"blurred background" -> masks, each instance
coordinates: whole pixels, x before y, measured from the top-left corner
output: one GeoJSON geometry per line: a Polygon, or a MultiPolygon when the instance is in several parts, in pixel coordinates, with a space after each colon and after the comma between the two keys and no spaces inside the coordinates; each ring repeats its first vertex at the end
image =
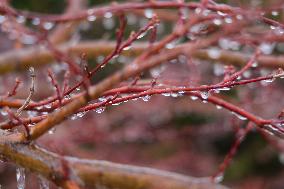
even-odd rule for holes
{"type": "MultiPolygon", "coordinates": [[[[125,102],[117,106],[109,106],[101,113],[92,110],[82,117],[70,119],[64,122],[54,131],[47,134],[38,140],[39,145],[56,153],[83,158],[101,159],[121,163],[150,167],[177,172],[195,177],[207,177],[215,174],[234,141],[237,128],[245,125],[247,121],[241,121],[229,112],[198,100],[195,101],[186,96],[177,97],[173,96],[154,95],[149,100],[138,99],[125,102]]],[[[253,130],[247,136],[242,143],[231,164],[226,170],[222,184],[234,188],[284,189],[284,168],[284,155],[267,141],[259,132],[253,130]]],[[[284,82],[278,80],[268,85],[254,83],[247,86],[240,86],[221,94],[223,98],[240,106],[249,111],[266,118],[275,117],[284,105],[283,96],[284,82]]],[[[168,62],[159,67],[144,73],[143,78],[149,79],[159,72],[158,80],[168,80],[193,83],[197,81],[203,84],[215,83],[223,78],[224,65],[220,62],[193,60],[193,66],[189,66],[181,60],[173,62],[168,62]]],[[[100,40],[113,41],[115,37],[115,29],[118,25],[118,21],[115,15],[92,22],[83,21],[71,38],[75,43],[79,41],[100,40]]],[[[66,6],[65,0],[10,0],[11,4],[18,9],[44,13],[61,14],[66,6]]],[[[0,91],[2,95],[13,86],[15,76],[19,77],[24,81],[16,97],[23,98],[28,95],[29,79],[27,72],[17,72],[0,76],[0,91]]],[[[52,86],[48,83],[46,69],[48,67],[37,68],[36,90],[33,100],[41,100],[52,94],[52,86]]],[[[16,188],[15,166],[8,162],[0,163],[0,184],[3,189],[9,189],[16,188]]],[[[121,56],[111,62],[110,65],[98,72],[92,80],[93,85],[131,61],[134,57],[121,56]]],[[[235,6],[259,8],[281,3],[281,0],[235,0],[227,1],[215,1],[235,6]]],[[[126,37],[133,30],[137,30],[148,22],[143,12],[138,12],[126,14],[128,23],[126,37]]],[[[0,32],[0,51],[4,52],[19,47],[8,37],[7,33],[0,32]]],[[[171,32],[175,23],[169,20],[162,20],[158,28],[158,39],[162,38],[171,32]]],[[[27,188],[39,188],[35,174],[27,173],[27,188]]],[[[87,7],[110,3],[106,0],[89,0],[87,7]]],[[[89,67],[94,67],[104,56],[100,55],[88,60],[89,67]]],[[[59,64],[53,64],[52,68],[59,79],[63,72],[59,64]]],[[[258,75],[261,71],[266,73],[271,71],[256,67],[247,75],[258,75]]],[[[274,53],[280,55],[283,51],[283,43],[275,45],[274,53]]],[[[275,18],[283,23],[284,8],[275,18]]],[[[138,42],[147,41],[147,38],[141,38],[138,42]]],[[[2,114],[1,120],[6,119],[2,114]]],[[[127,2],[122,0],[116,2],[127,2]]]]}

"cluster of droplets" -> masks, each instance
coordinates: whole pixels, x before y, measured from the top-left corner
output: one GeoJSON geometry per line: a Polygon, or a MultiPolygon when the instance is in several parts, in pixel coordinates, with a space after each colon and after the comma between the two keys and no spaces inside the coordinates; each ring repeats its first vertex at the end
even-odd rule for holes
{"type": "Polygon", "coordinates": [[[100,114],[104,112],[106,108],[105,106],[102,106],[95,109],[96,114],[97,113],[100,114]]]}
{"type": "Polygon", "coordinates": [[[240,43],[236,41],[232,40],[231,40],[228,38],[223,38],[219,39],[218,43],[219,47],[225,50],[239,50],[240,48],[240,43]]]}
{"type": "MultiPolygon", "coordinates": [[[[35,35],[25,32],[19,31],[18,27],[14,26],[12,22],[5,22],[6,18],[6,16],[0,16],[0,22],[2,30],[3,31],[9,34],[10,35],[8,35],[11,40],[20,39],[21,43],[28,45],[36,44],[37,38],[35,35]]],[[[29,20],[32,25],[37,27],[39,26],[43,29],[47,31],[52,29],[54,27],[55,23],[51,22],[43,22],[40,20],[41,19],[36,17],[30,20],[29,20]]],[[[27,19],[25,16],[21,15],[20,15],[16,17],[15,20],[18,24],[25,25],[26,25],[27,21],[27,19]]]]}
{"type": "Polygon", "coordinates": [[[284,33],[284,29],[282,27],[278,27],[272,26],[270,27],[274,34],[278,36],[282,36],[284,33]]]}
{"type": "Polygon", "coordinates": [[[83,111],[76,113],[72,115],[70,119],[73,120],[77,120],[75,119],[82,118],[87,112],[86,111],[83,111]]]}

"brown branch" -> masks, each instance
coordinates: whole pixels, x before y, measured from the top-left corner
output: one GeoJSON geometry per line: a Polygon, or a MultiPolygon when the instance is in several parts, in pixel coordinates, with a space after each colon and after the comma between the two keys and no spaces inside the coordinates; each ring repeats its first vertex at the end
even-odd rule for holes
{"type": "MultiPolygon", "coordinates": [[[[43,65],[54,63],[54,59],[53,55],[49,50],[45,49],[40,49],[37,47],[31,47],[33,48],[18,49],[6,52],[1,54],[0,59],[0,74],[2,74],[10,72],[26,70],[30,66],[36,67],[45,66],[43,65]]],[[[116,45],[116,42],[94,41],[89,42],[81,42],[75,45],[65,44],[58,47],[63,52],[68,53],[72,56],[80,56],[80,54],[85,53],[88,58],[94,58],[100,55],[106,55],[112,52],[116,45]]],[[[231,64],[239,66],[245,65],[250,58],[250,56],[239,52],[234,52],[226,50],[220,50],[220,56],[214,59],[208,55],[208,50],[195,50],[192,54],[192,56],[198,59],[206,60],[223,63],[224,64],[231,65],[231,64]]],[[[279,56],[267,55],[261,55],[256,59],[261,67],[274,68],[284,68],[284,56],[280,55],[279,56]]],[[[136,42],[131,45],[132,48],[126,51],[123,51],[121,55],[128,56],[136,56],[140,54],[149,47],[147,43],[138,43],[136,42]]]]}
{"type": "Polygon", "coordinates": [[[157,170],[149,168],[125,165],[104,161],[79,159],[68,157],[63,157],[47,151],[33,145],[17,144],[5,144],[0,138],[0,152],[9,160],[14,162],[18,165],[23,167],[32,172],[39,174],[52,181],[57,185],[66,188],[77,188],[69,185],[74,186],[76,180],[69,180],[72,178],[67,178],[64,176],[64,172],[62,168],[62,161],[63,159],[70,171],[84,186],[93,187],[97,187],[99,186],[111,189],[170,189],[174,188],[177,189],[199,189],[212,188],[212,186],[220,188],[226,188],[224,187],[210,182],[210,178],[204,179],[198,179],[170,172],[157,170]]]}

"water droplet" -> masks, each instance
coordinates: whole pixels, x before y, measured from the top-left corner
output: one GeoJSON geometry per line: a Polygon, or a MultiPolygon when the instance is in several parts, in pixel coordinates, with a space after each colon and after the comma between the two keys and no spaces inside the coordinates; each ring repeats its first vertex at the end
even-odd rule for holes
{"type": "Polygon", "coordinates": [[[213,91],[213,93],[218,93],[216,94],[220,93],[220,90],[218,89],[213,89],[209,91],[213,91]]]}
{"type": "Polygon", "coordinates": [[[16,170],[16,175],[17,185],[17,189],[24,189],[25,187],[25,169],[20,167],[17,167],[16,170]]]}
{"type": "Polygon", "coordinates": [[[158,67],[155,67],[150,70],[150,72],[151,76],[155,78],[159,77],[164,70],[164,67],[162,66],[158,67]]]}
{"type": "Polygon", "coordinates": [[[196,24],[194,25],[190,28],[190,32],[197,34],[201,32],[203,31],[201,30],[207,29],[207,25],[203,24],[196,24]]]}
{"type": "Polygon", "coordinates": [[[231,89],[228,87],[223,87],[218,89],[220,90],[218,91],[229,91],[231,89]]]}
{"type": "Polygon", "coordinates": [[[279,36],[283,35],[284,33],[284,29],[281,28],[281,27],[277,27],[274,29],[274,33],[279,36]]]}
{"type": "Polygon", "coordinates": [[[195,13],[198,14],[200,14],[202,10],[202,9],[198,7],[198,8],[195,9],[195,13]]]}
{"type": "Polygon", "coordinates": [[[54,24],[53,22],[44,22],[43,24],[43,28],[46,30],[51,30],[53,28],[54,24]]]}
{"type": "Polygon", "coordinates": [[[81,118],[86,114],[85,110],[84,112],[79,112],[75,115],[77,115],[77,117],[81,118]]]}
{"type": "Polygon", "coordinates": [[[277,11],[273,11],[272,10],[271,15],[276,16],[280,15],[279,14],[279,12],[277,11]]]}
{"type": "Polygon", "coordinates": [[[21,24],[25,23],[26,19],[24,16],[21,15],[17,17],[16,20],[17,22],[21,24]]]}
{"type": "Polygon", "coordinates": [[[32,24],[35,25],[39,25],[41,21],[40,20],[39,18],[36,18],[32,19],[32,24]]]}
{"type": "Polygon", "coordinates": [[[214,177],[214,181],[215,183],[219,183],[223,181],[224,177],[224,175],[222,174],[220,174],[214,177]]]}
{"type": "Polygon", "coordinates": [[[149,95],[147,95],[142,97],[141,96],[142,100],[146,102],[150,100],[151,96],[149,95]]]}
{"type": "Polygon", "coordinates": [[[88,15],[93,15],[95,12],[95,10],[93,9],[88,9],[87,12],[88,15]]]}
{"type": "Polygon", "coordinates": [[[103,18],[103,25],[105,29],[110,30],[114,28],[115,24],[115,22],[113,18],[111,17],[107,18],[107,16],[104,20],[103,18]]]}
{"type": "Polygon", "coordinates": [[[179,94],[177,93],[172,92],[171,95],[171,97],[175,98],[179,96],[179,94]]]}
{"type": "Polygon", "coordinates": [[[247,118],[235,112],[232,112],[233,116],[234,115],[241,120],[247,120],[247,118]]]}
{"type": "Polygon", "coordinates": [[[95,109],[96,113],[99,113],[100,114],[104,112],[106,108],[107,107],[102,107],[104,106],[100,107],[99,107],[95,109]]]}
{"type": "Polygon", "coordinates": [[[272,43],[267,43],[263,42],[265,43],[261,43],[259,47],[259,48],[262,52],[264,54],[268,55],[272,53],[274,49],[275,45],[274,43],[270,44],[272,43]]]}
{"type": "Polygon", "coordinates": [[[35,36],[30,35],[26,34],[23,34],[20,39],[21,43],[29,45],[34,44],[36,41],[37,40],[35,36]]]}
{"type": "Polygon", "coordinates": [[[101,102],[103,102],[107,100],[107,98],[105,97],[100,97],[97,99],[101,102]]]}
{"type": "Polygon", "coordinates": [[[218,59],[219,58],[221,54],[219,49],[215,47],[211,48],[208,50],[208,56],[213,59],[218,59]]]}
{"type": "Polygon", "coordinates": [[[171,43],[173,42],[166,44],[165,48],[166,47],[168,49],[173,49],[175,47],[175,43],[171,43]]]}
{"type": "Polygon", "coordinates": [[[145,9],[144,14],[146,18],[150,18],[149,19],[153,17],[153,10],[151,9],[145,9]]]}
{"type": "Polygon", "coordinates": [[[203,103],[208,103],[208,101],[206,100],[202,100],[203,103]]]}
{"type": "Polygon", "coordinates": [[[210,95],[209,91],[201,91],[200,94],[203,100],[204,99],[208,99],[209,95],[210,95]]]}
{"type": "Polygon", "coordinates": [[[27,111],[28,116],[31,117],[37,116],[39,114],[35,111],[27,111]]]}
{"type": "Polygon", "coordinates": [[[127,50],[131,49],[133,47],[130,45],[126,46],[122,49],[126,51],[127,50]]]}
{"type": "Polygon", "coordinates": [[[220,12],[222,11],[217,11],[217,14],[221,16],[226,16],[226,13],[220,12]]]}
{"type": "Polygon", "coordinates": [[[219,19],[215,18],[217,19],[213,19],[213,23],[218,26],[222,25],[222,21],[223,20],[219,19]]]}
{"type": "Polygon", "coordinates": [[[199,98],[195,96],[191,96],[189,97],[193,100],[197,100],[199,98]]]}
{"type": "Polygon", "coordinates": [[[41,110],[45,107],[43,106],[39,106],[35,108],[38,110],[41,110]]]}
{"type": "Polygon", "coordinates": [[[275,79],[273,76],[272,78],[264,80],[266,83],[271,83],[276,80],[275,79]]]}
{"type": "Polygon", "coordinates": [[[38,178],[40,189],[49,189],[49,181],[45,178],[42,176],[38,176],[38,178]]]}
{"type": "Polygon", "coordinates": [[[280,129],[276,127],[276,126],[268,124],[265,124],[263,127],[267,133],[273,136],[276,134],[280,134],[283,135],[283,132],[279,130],[280,129]]]}
{"type": "Polygon", "coordinates": [[[252,73],[250,72],[252,71],[248,70],[244,72],[243,75],[245,78],[250,78],[252,73]]]}
{"type": "Polygon", "coordinates": [[[229,49],[234,50],[239,50],[240,48],[240,43],[236,42],[238,41],[233,41],[227,38],[221,38],[218,42],[218,44],[222,49],[229,50],[229,49]]]}
{"type": "Polygon", "coordinates": [[[7,116],[8,114],[5,110],[1,109],[1,111],[0,111],[2,116],[7,116]]]}
{"type": "Polygon", "coordinates": [[[216,105],[217,110],[218,109],[222,109],[222,106],[218,105],[216,105]]]}
{"type": "Polygon", "coordinates": [[[187,8],[182,8],[180,9],[182,16],[181,14],[182,18],[183,19],[187,19],[189,15],[189,9],[187,8]]]}
{"type": "Polygon", "coordinates": [[[142,33],[136,38],[139,39],[140,39],[144,37],[147,33],[147,31],[146,31],[142,33]]]}
{"type": "Polygon", "coordinates": [[[4,22],[6,19],[6,17],[2,15],[0,15],[0,24],[4,22]]]}
{"type": "Polygon", "coordinates": [[[71,99],[71,95],[65,95],[64,99],[69,100],[71,99]]]}
{"type": "Polygon", "coordinates": [[[112,105],[116,106],[121,104],[121,102],[116,102],[118,103],[112,103],[112,105]]]}
{"type": "Polygon", "coordinates": [[[276,27],[272,25],[269,27],[273,30],[277,29],[276,28],[276,27]]]}
{"type": "Polygon", "coordinates": [[[237,15],[236,17],[238,20],[242,20],[243,18],[243,16],[241,15],[237,15]]]}
{"type": "Polygon", "coordinates": [[[91,22],[95,21],[96,20],[96,16],[95,15],[91,15],[87,17],[87,20],[91,22]]]}
{"type": "Polygon", "coordinates": [[[51,135],[55,133],[56,129],[54,126],[53,128],[52,128],[48,131],[48,135],[49,134],[51,135]]]}
{"type": "Polygon", "coordinates": [[[253,68],[254,66],[254,68],[258,66],[258,62],[256,61],[254,61],[252,65],[253,68]]]}
{"type": "Polygon", "coordinates": [[[202,11],[202,15],[204,16],[208,16],[211,11],[207,9],[206,9],[202,11]]]}
{"type": "Polygon", "coordinates": [[[76,120],[78,118],[77,115],[78,114],[74,114],[69,118],[72,120],[76,120]]]}
{"type": "Polygon", "coordinates": [[[168,97],[172,95],[169,93],[162,93],[163,96],[168,97]]]}
{"type": "Polygon", "coordinates": [[[44,105],[44,108],[50,109],[52,106],[51,104],[48,104],[44,105]]]}
{"type": "Polygon", "coordinates": [[[227,24],[231,24],[233,22],[232,18],[227,17],[226,16],[225,21],[227,24]]]}
{"type": "Polygon", "coordinates": [[[219,76],[223,75],[224,73],[224,66],[220,64],[215,63],[213,66],[213,69],[214,75],[219,76]]]}
{"type": "Polygon", "coordinates": [[[111,12],[106,12],[104,15],[105,18],[111,18],[113,16],[111,12]]]}

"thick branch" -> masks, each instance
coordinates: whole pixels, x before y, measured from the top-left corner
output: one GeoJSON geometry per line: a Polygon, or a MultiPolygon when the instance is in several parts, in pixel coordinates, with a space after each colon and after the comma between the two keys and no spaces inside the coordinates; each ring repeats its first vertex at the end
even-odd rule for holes
{"type": "Polygon", "coordinates": [[[111,189],[174,189],[199,189],[212,188],[212,186],[220,188],[226,188],[224,187],[210,182],[210,179],[199,179],[165,171],[162,171],[149,168],[140,167],[125,165],[103,161],[78,159],[70,157],[59,156],[55,154],[42,149],[36,146],[21,144],[8,144],[0,143],[0,153],[4,155],[8,159],[25,168],[33,172],[40,174],[60,186],[67,188],[67,184],[71,182],[81,182],[84,186],[95,187],[101,186],[111,189]],[[63,163],[68,166],[69,173],[66,173],[70,176],[66,178],[63,167],[63,163]]]}
{"type": "MultiPolygon", "coordinates": [[[[9,72],[26,70],[29,66],[38,67],[51,63],[54,63],[54,58],[52,52],[46,49],[42,49],[37,47],[14,50],[1,54],[0,59],[0,74],[8,73],[9,72]]],[[[82,42],[75,45],[67,44],[59,46],[59,49],[63,52],[65,52],[71,55],[78,56],[84,52],[88,58],[92,58],[96,57],[100,55],[108,55],[115,47],[116,43],[112,42],[98,41],[93,41],[91,42],[82,42]]],[[[221,63],[230,65],[231,64],[241,66],[246,64],[250,57],[242,53],[223,50],[220,51],[220,56],[214,59],[207,54],[209,53],[205,50],[195,50],[192,55],[194,57],[200,59],[215,61],[221,63]]],[[[284,68],[284,56],[262,55],[256,58],[259,63],[259,66],[265,67],[276,68],[284,68]]],[[[136,56],[142,53],[149,46],[145,43],[134,43],[129,50],[121,52],[123,56],[136,56]]]]}

